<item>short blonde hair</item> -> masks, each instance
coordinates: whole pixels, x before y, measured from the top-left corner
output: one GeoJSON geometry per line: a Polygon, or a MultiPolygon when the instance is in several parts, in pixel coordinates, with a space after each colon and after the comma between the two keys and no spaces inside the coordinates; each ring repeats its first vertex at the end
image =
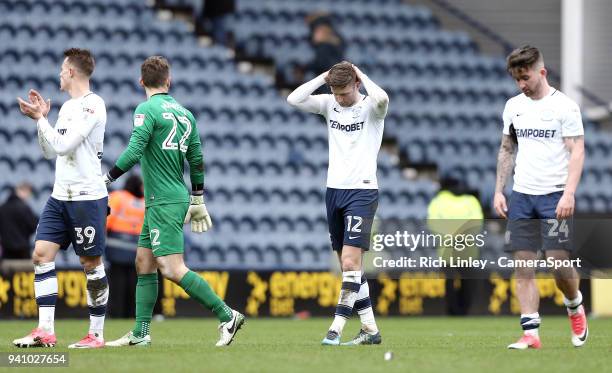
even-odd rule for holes
{"type": "Polygon", "coordinates": [[[357,76],[352,64],[347,61],[343,61],[332,66],[328,74],[325,79],[325,82],[331,87],[343,87],[353,83],[357,81],[357,76]]]}

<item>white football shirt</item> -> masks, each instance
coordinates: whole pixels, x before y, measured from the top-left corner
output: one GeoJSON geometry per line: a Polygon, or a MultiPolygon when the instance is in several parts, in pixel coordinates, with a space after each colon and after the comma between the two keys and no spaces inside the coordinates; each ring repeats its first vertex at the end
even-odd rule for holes
{"type": "Polygon", "coordinates": [[[90,92],[82,97],[70,99],[63,104],[59,112],[58,119],[54,129],[62,136],[75,133],[81,135],[84,139],[75,149],[67,154],[57,156],[55,180],[52,197],[64,201],[96,200],[108,196],[107,190],[102,177],[101,162],[106,121],[106,108],[103,99],[99,96],[90,92]]]}
{"type": "Polygon", "coordinates": [[[516,159],[513,190],[522,193],[534,195],[542,195],[564,190],[568,175],[568,167],[570,154],[562,138],[585,135],[579,107],[575,102],[561,92],[551,87],[549,94],[539,100],[534,100],[521,93],[507,101],[503,114],[503,133],[510,136],[510,125],[514,127],[518,141],[518,153],[516,159]]]}
{"type": "Polygon", "coordinates": [[[377,158],[381,145],[384,127],[384,116],[380,117],[375,113],[373,100],[368,96],[361,95],[356,103],[350,107],[342,107],[336,101],[332,94],[310,96],[319,102],[319,110],[315,112],[325,117],[328,130],[329,152],[329,160],[327,180],[327,187],[338,189],[378,189],[377,178],[377,158]]]}

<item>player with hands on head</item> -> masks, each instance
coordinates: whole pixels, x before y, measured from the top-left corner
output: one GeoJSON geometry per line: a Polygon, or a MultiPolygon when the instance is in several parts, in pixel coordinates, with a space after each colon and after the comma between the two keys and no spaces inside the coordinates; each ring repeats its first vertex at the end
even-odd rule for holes
{"type": "Polygon", "coordinates": [[[334,319],[323,341],[322,345],[339,345],[342,332],[347,320],[355,308],[360,316],[362,326],[357,336],[344,345],[381,344],[381,336],[374,318],[367,281],[364,274],[362,263],[364,251],[369,250],[371,228],[378,204],[377,159],[382,140],[389,99],[387,94],[357,67],[346,60],[335,65],[328,71],[295,89],[287,98],[289,104],[303,111],[321,115],[325,118],[329,136],[329,161],[326,197],[327,217],[332,248],[337,254],[342,272],[342,285],[334,319]],[[312,95],[323,84],[329,85],[332,94],[312,95]],[[368,95],[362,95],[359,91],[362,84],[368,95]]]}

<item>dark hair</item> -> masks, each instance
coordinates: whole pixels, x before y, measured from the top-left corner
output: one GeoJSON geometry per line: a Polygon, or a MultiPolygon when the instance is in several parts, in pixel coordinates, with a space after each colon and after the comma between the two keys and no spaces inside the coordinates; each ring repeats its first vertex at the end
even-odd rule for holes
{"type": "Polygon", "coordinates": [[[90,51],[86,49],[74,48],[64,50],[63,54],[74,67],[87,77],[91,77],[93,73],[95,66],[95,62],[93,56],[90,51]]]}
{"type": "Polygon", "coordinates": [[[511,73],[518,70],[523,69],[528,69],[532,67],[538,63],[543,63],[543,57],[540,51],[535,47],[529,45],[525,45],[512,51],[507,58],[507,71],[511,73]]]}
{"type": "Polygon", "coordinates": [[[352,64],[347,61],[343,61],[332,66],[328,74],[325,79],[325,82],[331,87],[343,87],[353,83],[357,81],[357,76],[352,64]]]}
{"type": "Polygon", "coordinates": [[[458,189],[461,185],[461,181],[453,176],[445,175],[441,177],[440,182],[440,189],[443,190],[454,190],[458,189]]]}
{"type": "Polygon", "coordinates": [[[143,196],[143,189],[142,191],[143,182],[140,176],[136,174],[131,174],[127,179],[124,186],[124,190],[125,190],[137,198],[142,198],[143,196]]]}
{"type": "Polygon", "coordinates": [[[144,86],[151,88],[158,88],[163,86],[166,82],[169,76],[170,72],[170,65],[167,59],[162,56],[151,56],[146,59],[143,63],[141,67],[141,75],[144,86]]]}

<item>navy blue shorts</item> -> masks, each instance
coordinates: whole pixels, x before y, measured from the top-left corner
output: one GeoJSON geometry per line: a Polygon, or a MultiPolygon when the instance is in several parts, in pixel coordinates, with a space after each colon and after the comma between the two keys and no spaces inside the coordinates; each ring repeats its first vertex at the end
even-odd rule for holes
{"type": "Polygon", "coordinates": [[[555,211],[563,192],[556,192],[544,195],[531,195],[513,191],[508,202],[508,223],[506,235],[507,251],[514,251],[525,250],[529,251],[550,250],[564,250],[571,251],[572,247],[571,243],[573,227],[573,219],[557,220],[555,211]]]}
{"type": "Polygon", "coordinates": [[[339,189],[327,188],[326,197],[327,218],[329,227],[329,231],[333,250],[340,251],[344,245],[358,247],[364,250],[369,250],[371,230],[376,211],[378,204],[378,190],[374,189],[339,189]]]}
{"type": "Polygon", "coordinates": [[[106,225],[108,197],[97,200],[83,201],[61,201],[50,197],[46,204],[40,217],[35,240],[41,240],[53,242],[59,244],[61,249],[66,250],[72,242],[76,255],[83,256],[100,256],[104,253],[106,233],[106,225]]]}

